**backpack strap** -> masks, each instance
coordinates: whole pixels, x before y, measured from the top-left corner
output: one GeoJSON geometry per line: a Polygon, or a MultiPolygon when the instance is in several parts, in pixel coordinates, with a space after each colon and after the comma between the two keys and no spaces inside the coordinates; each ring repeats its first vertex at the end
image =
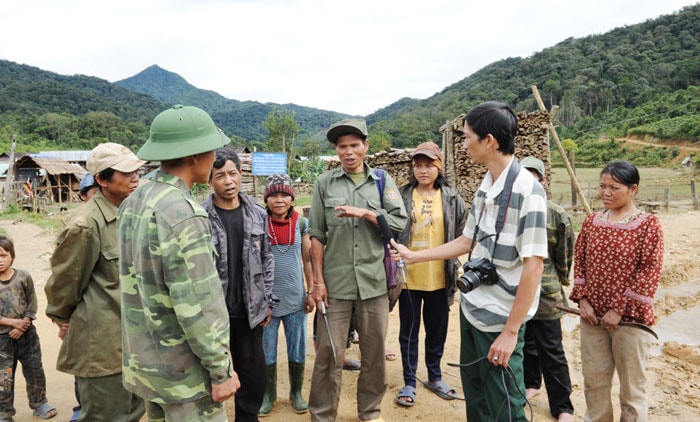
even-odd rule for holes
{"type": "Polygon", "coordinates": [[[379,193],[380,203],[381,207],[384,208],[383,197],[384,188],[386,181],[386,171],[382,169],[375,168],[373,170],[376,177],[379,177],[376,181],[377,188],[379,193]]]}

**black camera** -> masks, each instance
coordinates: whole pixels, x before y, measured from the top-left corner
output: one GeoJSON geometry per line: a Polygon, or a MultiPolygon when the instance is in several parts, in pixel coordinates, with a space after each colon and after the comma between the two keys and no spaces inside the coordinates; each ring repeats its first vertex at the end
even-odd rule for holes
{"type": "Polygon", "coordinates": [[[488,285],[494,285],[498,280],[498,276],[495,267],[491,261],[483,257],[481,258],[475,258],[466,262],[463,267],[464,274],[456,281],[457,286],[462,293],[467,293],[475,289],[481,284],[488,285]]]}

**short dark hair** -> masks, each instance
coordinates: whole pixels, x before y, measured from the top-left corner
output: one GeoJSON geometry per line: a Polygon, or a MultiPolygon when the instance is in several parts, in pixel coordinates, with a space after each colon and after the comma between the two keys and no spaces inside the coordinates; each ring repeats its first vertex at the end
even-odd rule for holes
{"type": "Polygon", "coordinates": [[[639,185],[640,177],[638,170],[631,162],[623,160],[619,160],[608,163],[603,169],[600,174],[601,178],[605,174],[609,174],[613,179],[625,185],[630,188],[634,185],[639,185]]]}
{"type": "Polygon", "coordinates": [[[15,258],[15,250],[13,242],[8,238],[5,236],[0,236],[0,248],[1,248],[7,251],[10,255],[12,259],[13,262],[15,258]]]}
{"type": "Polygon", "coordinates": [[[235,151],[230,148],[223,147],[215,150],[215,155],[216,157],[213,166],[213,168],[219,169],[223,167],[225,163],[229,160],[233,162],[239,172],[241,169],[241,163],[240,159],[238,155],[235,151]]]}
{"type": "Polygon", "coordinates": [[[98,173],[95,177],[95,184],[101,191],[102,187],[97,181],[98,176],[100,180],[105,181],[111,181],[112,178],[115,172],[115,170],[111,168],[106,168],[98,173]]]}
{"type": "Polygon", "coordinates": [[[499,102],[492,101],[479,104],[468,111],[465,117],[465,122],[481,140],[490,133],[497,141],[499,146],[497,150],[505,154],[513,155],[515,151],[514,140],[517,133],[518,123],[516,115],[510,106],[499,102]]]}

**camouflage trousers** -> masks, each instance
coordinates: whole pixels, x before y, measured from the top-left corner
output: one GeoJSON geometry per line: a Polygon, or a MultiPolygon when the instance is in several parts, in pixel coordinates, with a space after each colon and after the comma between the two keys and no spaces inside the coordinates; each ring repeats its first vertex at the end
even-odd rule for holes
{"type": "Polygon", "coordinates": [[[33,324],[19,339],[12,339],[9,334],[0,334],[0,418],[10,418],[15,414],[14,403],[14,394],[15,374],[18,360],[22,365],[22,371],[26,381],[27,396],[30,408],[34,409],[46,402],[46,379],[42,364],[40,342],[35,328],[33,324]]]}
{"type": "Polygon", "coordinates": [[[149,422],[197,422],[201,421],[214,422],[227,422],[227,418],[223,403],[219,403],[213,402],[211,396],[208,395],[198,400],[179,404],[163,404],[146,401],[146,410],[149,422]]]}

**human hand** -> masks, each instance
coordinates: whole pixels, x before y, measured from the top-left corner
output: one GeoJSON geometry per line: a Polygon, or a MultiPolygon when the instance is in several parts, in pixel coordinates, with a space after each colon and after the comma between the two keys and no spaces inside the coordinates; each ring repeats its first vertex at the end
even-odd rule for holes
{"type": "Polygon", "coordinates": [[[512,355],[517,343],[517,333],[513,334],[503,331],[500,334],[492,344],[487,355],[487,358],[490,363],[495,366],[500,366],[507,367],[509,359],[512,355]]]}
{"type": "Polygon", "coordinates": [[[337,217],[341,218],[354,217],[360,218],[364,218],[364,217],[368,211],[367,209],[348,205],[343,205],[341,206],[335,207],[335,210],[338,211],[337,217]]]}
{"type": "Polygon", "coordinates": [[[313,291],[312,294],[307,294],[305,300],[304,309],[304,313],[309,314],[307,313],[311,313],[314,310],[316,305],[313,296],[313,291]]]}
{"type": "Polygon", "coordinates": [[[602,326],[609,330],[613,330],[618,328],[620,322],[622,317],[615,311],[611,309],[607,311],[605,315],[601,318],[600,322],[602,326]]]}
{"type": "Polygon", "coordinates": [[[19,330],[21,329],[14,328],[9,332],[9,336],[13,339],[16,340],[20,338],[24,333],[24,330],[19,330]]]}
{"type": "Polygon", "coordinates": [[[322,283],[315,282],[312,294],[312,297],[317,308],[320,308],[320,302],[323,301],[327,307],[328,304],[327,299],[327,293],[325,283],[321,282],[322,283]]]}
{"type": "Polygon", "coordinates": [[[58,336],[60,340],[64,340],[70,325],[70,323],[64,322],[65,323],[61,323],[59,327],[59,331],[58,336]]]}
{"type": "Polygon", "coordinates": [[[222,402],[234,396],[237,391],[240,387],[240,382],[237,373],[233,370],[232,376],[228,380],[221,384],[213,384],[213,382],[211,386],[212,400],[215,402],[222,402]]]}
{"type": "Polygon", "coordinates": [[[397,262],[403,260],[404,264],[408,264],[413,263],[413,252],[405,246],[397,242],[393,239],[390,239],[391,245],[390,252],[392,261],[397,262]]]}
{"type": "Polygon", "coordinates": [[[268,312],[264,321],[262,322],[261,322],[260,326],[264,328],[264,327],[268,326],[271,321],[272,315],[272,308],[268,309],[268,312]]]}
{"type": "Polygon", "coordinates": [[[586,299],[582,299],[579,303],[581,321],[586,324],[593,325],[598,325],[599,321],[592,306],[590,305],[586,299]]]}

